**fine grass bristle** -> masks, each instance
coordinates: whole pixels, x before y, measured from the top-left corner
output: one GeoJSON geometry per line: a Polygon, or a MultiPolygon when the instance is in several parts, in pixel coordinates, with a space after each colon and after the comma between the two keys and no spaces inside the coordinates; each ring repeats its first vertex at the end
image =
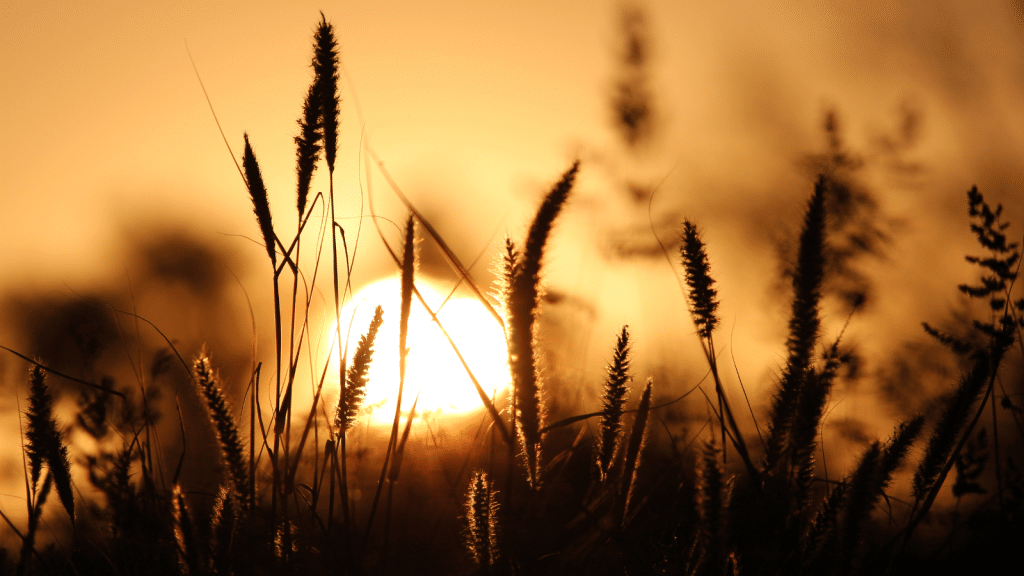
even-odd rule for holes
{"type": "Polygon", "coordinates": [[[227,486],[221,486],[211,511],[210,532],[212,539],[211,548],[213,552],[212,562],[214,573],[219,574],[229,574],[232,551],[234,543],[237,523],[239,519],[239,514],[236,506],[236,502],[227,486]]]}
{"type": "Polygon", "coordinates": [[[475,562],[484,569],[488,569],[496,563],[500,556],[499,549],[499,538],[500,534],[498,518],[498,504],[497,491],[493,489],[491,481],[487,474],[482,471],[476,471],[471,475],[466,506],[467,512],[466,516],[468,527],[466,542],[467,547],[475,562]]]}
{"type": "Polygon", "coordinates": [[[297,172],[297,205],[300,218],[304,213],[312,177],[315,170],[322,146],[321,109],[318,91],[319,78],[315,77],[306,94],[303,106],[303,115],[298,120],[300,134],[294,138],[296,144],[297,172]]]}
{"type": "Polygon", "coordinates": [[[718,307],[717,292],[714,287],[714,281],[710,275],[709,264],[704,244],[701,239],[696,226],[687,218],[684,222],[683,242],[680,248],[680,252],[685,270],[685,281],[690,290],[689,295],[689,300],[692,316],[700,337],[708,339],[719,321],[715,313],[718,307]]]}
{"type": "Polygon", "coordinates": [[[621,484],[620,500],[621,504],[620,521],[625,520],[625,515],[628,511],[635,485],[636,473],[640,465],[641,453],[646,438],[647,424],[650,414],[653,379],[649,378],[638,405],[630,435],[629,443],[626,451],[621,484]]]}
{"type": "Polygon", "coordinates": [[[316,96],[319,101],[325,156],[330,172],[334,173],[340,119],[340,99],[338,95],[338,76],[339,59],[333,25],[329,23],[321,11],[321,20],[315,33],[314,40],[315,47],[314,68],[317,80],[316,89],[316,96]]]}
{"type": "Polygon", "coordinates": [[[534,488],[539,488],[540,434],[543,416],[543,405],[534,349],[535,323],[539,306],[540,267],[545,245],[554,221],[569,195],[579,166],[578,160],[562,177],[545,199],[530,228],[523,254],[515,266],[508,297],[507,311],[509,316],[507,325],[510,367],[516,396],[517,422],[518,433],[522,442],[526,463],[528,480],[534,488]]]}
{"type": "Polygon", "coordinates": [[[16,574],[20,576],[24,574],[28,571],[34,552],[35,541],[43,506],[47,499],[53,484],[53,474],[47,474],[40,489],[35,497],[34,505],[30,505],[28,521],[28,529],[22,539],[22,547],[16,574]]]}
{"type": "Polygon", "coordinates": [[[112,466],[101,486],[103,492],[107,500],[107,505],[111,514],[113,531],[115,535],[131,534],[137,527],[133,525],[139,520],[138,502],[135,497],[135,491],[131,483],[132,445],[127,445],[113,455],[112,466]]]}
{"type": "Polygon", "coordinates": [[[249,468],[244,449],[235,421],[228,406],[217,375],[212,368],[208,354],[203,350],[193,364],[193,373],[216,431],[223,458],[234,490],[233,496],[247,507],[250,503],[249,468]]]}
{"type": "Polygon", "coordinates": [[[246,177],[246,181],[253,204],[255,214],[272,264],[276,266],[275,236],[271,218],[268,196],[257,160],[255,156],[247,134],[244,134],[245,146],[243,157],[243,165],[246,177]]]}
{"type": "Polygon", "coordinates": [[[781,376],[780,388],[774,396],[771,407],[768,439],[766,449],[766,471],[773,469],[787,444],[790,426],[797,407],[810,364],[820,327],[819,304],[824,271],[825,218],[824,209],[824,197],[827,190],[827,181],[823,175],[816,183],[814,192],[808,204],[800,239],[797,262],[792,281],[794,293],[787,345],[788,360],[781,376]]]}
{"type": "Polygon", "coordinates": [[[38,484],[42,465],[45,463],[51,474],[60,500],[73,522],[75,517],[68,450],[53,414],[53,402],[45,383],[46,372],[38,366],[33,366],[30,371],[30,392],[25,451],[30,463],[31,485],[34,492],[38,484]]]}
{"type": "Polygon", "coordinates": [[[956,389],[946,402],[944,410],[929,439],[923,459],[916,470],[913,482],[913,491],[915,498],[922,499],[932,490],[943,466],[947,463],[954,446],[966,424],[972,407],[988,381],[990,365],[990,358],[983,350],[976,353],[972,370],[962,377],[956,389]]]}
{"type": "Polygon", "coordinates": [[[597,461],[600,480],[605,481],[620,442],[620,435],[627,392],[627,383],[630,379],[629,370],[630,360],[629,356],[630,348],[628,326],[623,326],[616,342],[612,362],[607,368],[608,374],[604,387],[603,402],[598,440],[597,461]]]}
{"type": "Polygon", "coordinates": [[[340,395],[335,417],[335,425],[339,434],[348,431],[351,427],[362,405],[368,380],[368,374],[372,361],[376,336],[382,324],[383,310],[381,306],[377,306],[372,320],[366,333],[361,336],[346,375],[344,392],[340,395]]]}
{"type": "Polygon", "coordinates": [[[172,514],[179,555],[179,560],[185,574],[193,576],[206,573],[203,569],[199,548],[199,541],[193,519],[188,509],[184,495],[179,485],[175,484],[172,491],[172,514]]]}
{"type": "Polygon", "coordinates": [[[801,551],[802,563],[804,567],[810,566],[819,563],[827,544],[834,544],[838,517],[846,498],[849,487],[849,483],[842,483],[835,486],[829,493],[821,507],[815,515],[808,528],[801,542],[801,551]]]}
{"type": "Polygon", "coordinates": [[[808,369],[789,432],[789,440],[796,480],[796,494],[790,511],[793,516],[801,514],[808,503],[811,484],[814,478],[814,453],[817,443],[818,432],[824,412],[840,363],[838,347],[839,343],[837,340],[826,357],[824,366],[820,369],[808,369]]]}
{"type": "Polygon", "coordinates": [[[416,228],[414,216],[410,215],[407,220],[405,231],[405,239],[403,245],[403,253],[401,267],[401,301],[400,316],[399,353],[402,360],[401,374],[405,374],[404,359],[406,355],[408,332],[408,323],[411,311],[415,272],[417,262],[416,245],[416,228]]]}
{"type": "Polygon", "coordinates": [[[861,540],[861,532],[865,522],[869,517],[880,494],[878,489],[881,458],[881,444],[876,440],[864,454],[849,482],[848,497],[844,508],[841,529],[841,552],[838,558],[843,570],[850,570],[857,559],[857,550],[861,540]]]}
{"type": "Polygon", "coordinates": [[[883,449],[880,466],[880,477],[879,490],[883,491],[888,488],[894,473],[899,468],[911,446],[923,429],[924,421],[924,415],[918,415],[910,420],[900,422],[883,449]]]}
{"type": "Polygon", "coordinates": [[[512,287],[517,269],[520,264],[521,256],[514,242],[510,237],[506,236],[504,242],[503,251],[499,254],[500,261],[497,266],[497,271],[495,283],[495,295],[507,314],[507,308],[512,287]]]}
{"type": "Polygon", "coordinates": [[[698,536],[703,552],[703,562],[706,573],[722,573],[725,564],[727,547],[727,524],[728,488],[721,462],[721,451],[712,438],[705,445],[697,464],[697,509],[699,520],[698,536]]]}

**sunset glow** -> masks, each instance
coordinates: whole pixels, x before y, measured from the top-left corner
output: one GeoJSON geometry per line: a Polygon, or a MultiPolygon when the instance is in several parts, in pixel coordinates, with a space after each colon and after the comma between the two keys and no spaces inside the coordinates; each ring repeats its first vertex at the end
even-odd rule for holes
{"type": "MultiPolygon", "coordinates": [[[[407,371],[402,403],[405,414],[418,395],[417,412],[462,413],[482,408],[481,399],[463,365],[441,330],[414,296],[409,325],[407,371]]],[[[392,277],[374,282],[359,290],[352,302],[341,311],[341,332],[350,357],[370,323],[375,307],[379,305],[384,308],[384,322],[376,338],[364,408],[372,423],[390,424],[393,420],[399,381],[399,344],[400,278],[392,277]]],[[[502,329],[482,304],[473,298],[454,296],[445,302],[447,291],[427,280],[417,279],[416,287],[466,361],[480,385],[490,395],[508,386],[507,354],[502,329]]],[[[335,354],[330,373],[337,374],[337,358],[335,354]]]]}
{"type": "Polygon", "coordinates": [[[0,432],[0,574],[298,574],[744,575],[989,574],[1017,564],[1024,519],[1024,0],[902,2],[647,0],[306,2],[41,2],[0,2],[0,432]]]}

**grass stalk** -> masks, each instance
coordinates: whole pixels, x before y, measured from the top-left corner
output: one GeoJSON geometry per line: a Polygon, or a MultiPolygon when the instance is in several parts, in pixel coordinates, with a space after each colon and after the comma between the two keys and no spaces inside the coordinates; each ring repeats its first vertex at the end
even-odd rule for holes
{"type": "Polygon", "coordinates": [[[540,380],[536,364],[535,345],[535,330],[540,301],[539,287],[541,262],[546,242],[554,221],[569,196],[580,163],[575,162],[546,197],[531,225],[522,256],[516,263],[508,297],[507,309],[509,316],[507,326],[507,336],[509,348],[509,360],[516,397],[517,432],[523,448],[528,482],[533,489],[539,488],[540,430],[543,425],[543,408],[540,380]]]}
{"type": "Polygon", "coordinates": [[[685,282],[689,289],[688,300],[690,310],[704,354],[715,383],[718,402],[719,423],[723,439],[722,448],[723,460],[725,457],[726,426],[731,431],[730,438],[755,485],[759,484],[759,474],[751,458],[743,436],[737,424],[720,378],[714,341],[713,333],[719,321],[716,312],[719,304],[704,244],[695,225],[687,219],[684,223],[683,241],[680,250],[685,272],[685,282]]]}
{"type": "Polygon", "coordinates": [[[827,190],[827,179],[823,176],[816,182],[814,192],[808,204],[801,233],[796,267],[792,282],[794,293],[787,345],[788,359],[781,377],[780,387],[773,398],[770,415],[769,434],[764,468],[766,472],[774,469],[788,444],[792,421],[802,393],[820,328],[819,307],[824,269],[825,220],[824,203],[827,190]]]}
{"type": "Polygon", "coordinates": [[[628,326],[623,326],[616,342],[612,362],[607,369],[608,375],[604,388],[596,461],[600,482],[605,482],[612,462],[619,446],[622,424],[627,392],[627,383],[630,379],[629,370],[630,360],[629,356],[630,348],[628,326]]]}
{"type": "Polygon", "coordinates": [[[395,415],[385,456],[366,526],[363,543],[363,550],[367,546],[376,512],[380,499],[391,459],[397,446],[408,351],[407,345],[409,317],[410,317],[416,265],[416,241],[414,216],[410,215],[407,220],[401,269],[401,294],[399,328],[399,382],[396,401],[395,415]]]}
{"type": "Polygon", "coordinates": [[[616,525],[621,526],[625,519],[630,505],[635,484],[636,475],[640,462],[641,453],[645,440],[647,429],[647,422],[650,414],[653,379],[648,379],[644,390],[639,401],[633,423],[623,465],[618,502],[618,511],[616,515],[616,525]]]}

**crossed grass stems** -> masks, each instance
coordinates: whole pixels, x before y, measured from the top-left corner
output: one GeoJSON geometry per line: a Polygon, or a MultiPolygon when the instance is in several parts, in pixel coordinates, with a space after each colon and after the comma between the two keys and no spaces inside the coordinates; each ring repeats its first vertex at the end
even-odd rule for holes
{"type": "MultiPolygon", "coordinates": [[[[206,521],[179,486],[180,460],[170,490],[158,488],[153,463],[152,422],[146,419],[113,456],[105,475],[90,477],[105,495],[110,528],[106,562],[113,572],[134,573],[144,566],[161,573],[206,574],[258,573],[262,569],[295,570],[322,556],[337,572],[354,573],[385,568],[394,495],[416,409],[415,399],[402,426],[409,318],[414,299],[427,310],[464,365],[488,413],[490,430],[508,451],[503,465],[492,463],[469,474],[464,537],[471,566],[479,574],[530,574],[596,565],[609,545],[622,551],[616,567],[644,558],[644,570],[693,574],[771,573],[850,574],[863,567],[866,524],[927,423],[922,415],[898,423],[888,441],[870,443],[848,478],[819,484],[814,456],[823,415],[844,360],[839,337],[821,351],[820,308],[826,267],[829,176],[818,178],[804,216],[795,267],[786,361],[772,397],[764,436],[746,401],[760,444],[751,450],[719,373],[715,340],[718,300],[705,248],[696,224],[686,219],[677,258],[664,250],[673,267],[681,264],[688,305],[715,389],[706,399],[714,425],[697,454],[685,519],[668,525],[655,554],[630,552],[630,535],[652,494],[638,494],[636,481],[652,411],[654,381],[648,379],[634,408],[629,408],[631,338],[625,325],[617,336],[599,411],[547,423],[537,341],[541,298],[541,263],[549,234],[572,189],[580,163],[569,168],[544,199],[521,246],[506,238],[494,305],[441,236],[410,203],[377,160],[381,172],[409,211],[400,249],[394,249],[371,217],[387,250],[402,273],[399,321],[399,376],[395,413],[371,507],[361,527],[351,503],[347,437],[360,413],[377,333],[385,319],[379,306],[354,351],[342,350],[338,378],[341,383],[338,406],[327,408],[321,398],[331,362],[320,367],[308,416],[295,418],[293,398],[303,349],[310,337],[308,312],[329,235],[334,317],[350,295],[353,254],[335,211],[334,175],[340,112],[338,42],[323,15],[314,36],[313,79],[305,98],[296,143],[298,229],[287,246],[276,234],[262,173],[247,134],[239,172],[248,189],[273,276],[276,366],[270,415],[259,401],[264,370],[257,364],[250,381],[247,443],[205,349],[187,368],[207,410],[219,444],[225,477],[206,521]],[[417,227],[437,243],[457,276],[504,328],[513,390],[503,409],[475,377],[439,320],[416,289],[417,227]],[[585,448],[583,427],[570,446],[545,459],[545,435],[588,419],[598,421],[577,508],[568,522],[551,522],[552,492],[567,481],[568,464],[585,448]],[[308,280],[299,267],[304,231],[312,218],[325,222],[316,233],[315,268],[308,280]],[[309,199],[312,177],[322,159],[327,164],[329,189],[309,199]],[[743,468],[730,477],[727,453],[736,453],[743,468]],[[374,549],[374,525],[380,514],[384,526],[374,549]],[[300,463],[312,457],[312,470],[300,476],[300,463]],[[328,436],[322,445],[312,440],[325,428],[328,436]]],[[[999,206],[993,211],[975,187],[967,194],[972,229],[988,256],[967,258],[983,270],[981,284],[958,287],[968,297],[989,302],[990,321],[975,320],[967,337],[942,332],[926,324],[924,329],[966,359],[970,367],[944,401],[914,475],[911,507],[900,530],[881,550],[893,570],[933,503],[989,405],[995,420],[994,385],[1005,353],[1021,343],[1023,299],[1012,301],[1021,249],[1006,239],[999,206]]],[[[54,417],[43,364],[33,362],[25,444],[28,527],[23,531],[3,516],[22,542],[17,574],[52,568],[53,561],[34,549],[42,508],[53,488],[76,527],[67,443],[54,417]]],[[[119,391],[80,381],[105,400],[119,391]]],[[[334,344],[342,343],[340,322],[335,324],[334,344]]]]}

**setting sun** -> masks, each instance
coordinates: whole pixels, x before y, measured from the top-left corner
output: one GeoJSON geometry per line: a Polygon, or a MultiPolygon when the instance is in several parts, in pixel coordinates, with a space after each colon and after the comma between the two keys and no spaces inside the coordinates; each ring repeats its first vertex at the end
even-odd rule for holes
{"type": "Polygon", "coordinates": [[[933,1],[737,0],[242,2],[0,0],[0,450],[0,576],[214,574],[707,576],[828,576],[1012,573],[1024,532],[1024,202],[1024,0],[933,1]]]}
{"type": "MultiPolygon", "coordinates": [[[[461,413],[482,408],[480,397],[459,358],[429,313],[414,297],[409,323],[407,372],[402,404],[404,414],[418,395],[417,412],[461,413]]],[[[378,304],[384,309],[384,321],[376,338],[363,411],[375,423],[392,423],[399,378],[398,344],[400,296],[400,280],[396,276],[374,282],[362,288],[340,314],[342,338],[347,341],[348,356],[352,355],[361,335],[365,333],[378,304]]],[[[428,280],[418,278],[416,287],[456,345],[483,389],[490,394],[505,388],[509,382],[505,341],[501,327],[480,302],[472,298],[453,296],[445,302],[446,294],[428,280]]],[[[337,353],[335,353],[331,374],[337,374],[337,353]]]]}

